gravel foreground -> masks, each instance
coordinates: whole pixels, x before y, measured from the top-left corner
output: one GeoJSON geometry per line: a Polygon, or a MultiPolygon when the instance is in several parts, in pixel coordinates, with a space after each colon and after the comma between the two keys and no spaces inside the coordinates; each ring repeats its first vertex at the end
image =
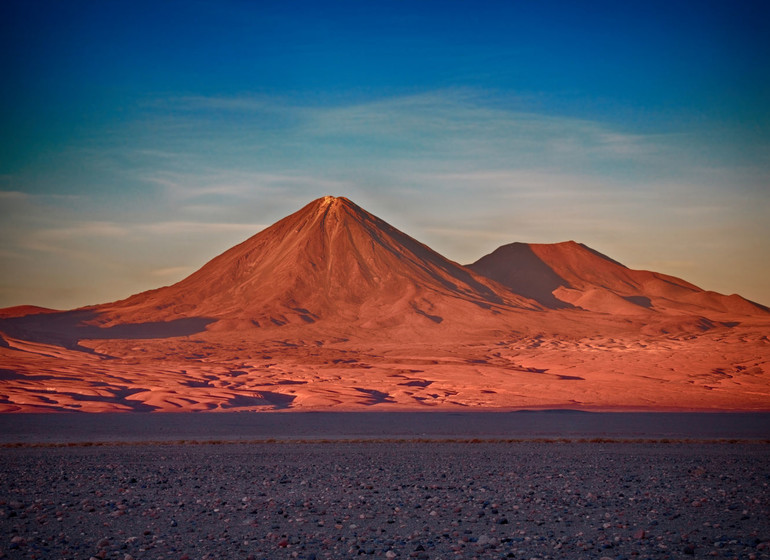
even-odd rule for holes
{"type": "Polygon", "coordinates": [[[490,443],[347,443],[299,444],[283,443],[81,447],[0,449],[0,558],[153,559],[410,558],[566,558],[655,559],[705,557],[751,559],[770,558],[770,445],[754,444],[490,443]]]}

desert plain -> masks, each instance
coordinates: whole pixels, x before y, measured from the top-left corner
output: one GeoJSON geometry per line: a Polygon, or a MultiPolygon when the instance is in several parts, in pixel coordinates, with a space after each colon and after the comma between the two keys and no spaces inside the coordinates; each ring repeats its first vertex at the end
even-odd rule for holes
{"type": "Polygon", "coordinates": [[[660,559],[695,557],[770,558],[770,417],[759,413],[597,413],[561,411],[504,412],[370,412],[171,414],[1,414],[0,481],[0,558],[216,559],[335,558],[561,558],[660,559]]]}
{"type": "Polygon", "coordinates": [[[758,443],[478,442],[401,442],[182,443],[53,447],[29,446],[1,449],[0,556],[7,558],[215,559],[334,558],[526,558],[665,559],[699,557],[760,559],[770,557],[770,446],[758,443]]]}

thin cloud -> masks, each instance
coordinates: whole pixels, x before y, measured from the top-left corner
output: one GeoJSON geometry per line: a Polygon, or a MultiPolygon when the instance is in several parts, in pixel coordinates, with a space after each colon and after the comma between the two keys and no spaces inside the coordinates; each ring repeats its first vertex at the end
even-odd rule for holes
{"type": "Polygon", "coordinates": [[[214,233],[248,232],[255,233],[268,226],[264,224],[242,223],[213,223],[186,221],[170,221],[148,224],[136,224],[131,227],[136,232],[149,233],[157,235],[185,235],[193,233],[197,234],[214,233]]]}
{"type": "Polygon", "coordinates": [[[153,183],[161,188],[166,196],[176,201],[185,201],[208,196],[220,197],[220,204],[228,204],[224,197],[249,199],[286,196],[299,190],[313,190],[319,192],[336,192],[350,188],[350,182],[320,177],[308,176],[289,173],[263,173],[235,172],[224,170],[209,170],[204,172],[174,173],[164,172],[143,176],[144,180],[153,183]]]}
{"type": "Polygon", "coordinates": [[[18,191],[0,191],[0,201],[12,201],[27,200],[30,198],[30,194],[18,191]]]}
{"type": "Polygon", "coordinates": [[[12,250],[4,249],[0,248],[0,259],[7,260],[28,260],[31,258],[29,254],[22,252],[18,250],[12,250]]]}
{"type": "Polygon", "coordinates": [[[58,239],[78,237],[86,237],[90,238],[99,237],[123,237],[129,234],[129,229],[121,225],[109,222],[85,222],[81,223],[77,223],[67,227],[52,228],[37,231],[37,236],[41,238],[52,239],[58,239]]]}
{"type": "Polygon", "coordinates": [[[52,238],[48,239],[44,231],[32,237],[23,240],[18,244],[23,250],[36,252],[47,253],[54,256],[61,257],[76,261],[86,262],[94,264],[102,264],[103,258],[97,252],[87,249],[79,249],[61,241],[57,242],[52,238]]]}
{"type": "Polygon", "coordinates": [[[253,95],[249,96],[185,96],[168,99],[157,99],[150,103],[165,112],[172,110],[191,112],[203,112],[207,113],[221,111],[227,111],[239,113],[276,112],[287,105],[278,98],[269,96],[260,96],[253,95]]]}
{"type": "Polygon", "coordinates": [[[174,267],[168,267],[157,269],[150,271],[151,275],[156,277],[165,278],[171,277],[172,278],[181,278],[187,276],[195,270],[193,267],[183,266],[178,266],[174,267]]]}
{"type": "Polygon", "coordinates": [[[195,138],[196,145],[210,145],[218,153],[228,148],[232,151],[251,150],[257,159],[268,158],[264,163],[296,155],[295,165],[312,158],[315,165],[324,167],[319,158],[331,157],[329,164],[333,166],[342,158],[355,164],[354,156],[366,155],[364,163],[396,157],[445,162],[480,158],[486,162],[497,160],[496,168],[503,160],[519,165],[534,157],[537,162],[560,163],[553,158],[600,158],[612,160],[643,157],[666,151],[666,136],[634,134],[617,130],[597,122],[562,116],[541,114],[526,110],[523,102],[520,108],[505,108],[489,94],[467,90],[444,90],[416,95],[386,98],[348,105],[316,105],[292,103],[283,98],[257,97],[197,97],[168,100],[160,106],[167,112],[182,107],[184,111],[167,121],[154,120],[147,125],[157,128],[156,134],[169,143],[192,146],[191,138],[195,138]],[[225,116],[212,122],[212,115],[225,110],[225,116]]]}
{"type": "Polygon", "coordinates": [[[186,235],[192,233],[201,233],[255,232],[268,227],[264,224],[223,222],[219,223],[188,221],[166,221],[151,223],[124,223],[100,222],[89,222],[74,224],[68,227],[41,229],[35,232],[34,237],[39,240],[54,241],[78,238],[95,239],[107,237],[128,237],[146,234],[174,236],[175,235],[186,235]]]}
{"type": "Polygon", "coordinates": [[[453,92],[436,93],[389,99],[346,107],[302,108],[300,112],[303,117],[300,127],[303,133],[317,138],[363,138],[367,143],[392,141],[394,146],[410,149],[416,147],[430,153],[439,149],[457,151],[446,156],[467,159],[466,153],[474,157],[498,157],[506,152],[515,159],[517,155],[512,149],[522,150],[542,156],[547,154],[613,158],[639,157],[660,151],[662,135],[648,136],[620,132],[595,122],[568,117],[544,115],[520,110],[507,110],[485,104],[477,96],[459,95],[453,92]]]}

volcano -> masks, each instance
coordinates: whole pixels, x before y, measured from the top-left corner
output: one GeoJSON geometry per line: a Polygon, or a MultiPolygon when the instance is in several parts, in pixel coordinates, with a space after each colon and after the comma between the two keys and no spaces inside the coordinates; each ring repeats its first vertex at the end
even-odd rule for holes
{"type": "Polygon", "coordinates": [[[308,325],[323,321],[324,329],[336,331],[339,324],[367,329],[379,329],[412,324],[416,326],[442,323],[448,317],[456,321],[484,323],[503,310],[540,309],[539,305],[449,260],[346,199],[327,196],[312,202],[300,210],[212,260],[198,271],[175,285],[136,295],[124,301],[97,307],[100,326],[173,320],[192,317],[207,317],[215,320],[214,331],[308,325]]]}
{"type": "Polygon", "coordinates": [[[743,298],[704,291],[688,282],[660,273],[632,270],[580,243],[506,245],[466,267],[450,260],[346,199],[324,196],[222,254],[180,282],[114,302],[61,312],[26,306],[0,310],[0,411],[21,411],[358,410],[362,409],[411,410],[554,408],[648,410],[770,410],[770,311],[743,298]]]}

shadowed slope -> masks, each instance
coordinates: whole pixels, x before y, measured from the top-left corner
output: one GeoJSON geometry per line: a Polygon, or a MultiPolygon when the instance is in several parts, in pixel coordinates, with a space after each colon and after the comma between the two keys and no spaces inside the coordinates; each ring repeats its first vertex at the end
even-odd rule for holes
{"type": "Polygon", "coordinates": [[[501,246],[492,253],[483,257],[468,267],[480,274],[493,279],[509,288],[516,293],[532,299],[549,308],[554,309],[573,306],[556,298],[553,293],[558,288],[565,285],[566,281],[556,273],[542,260],[535,254],[530,245],[519,242],[501,246]]]}
{"type": "Polygon", "coordinates": [[[116,339],[128,340],[145,339],[161,339],[185,336],[201,332],[213,320],[204,318],[181,318],[169,321],[159,321],[116,325],[108,327],[100,327],[88,323],[98,316],[93,310],[76,310],[61,312],[47,312],[0,319],[0,331],[13,338],[33,341],[44,344],[57,345],[64,348],[87,351],[91,350],[78,345],[80,340],[89,339],[95,340],[116,339]]]}

